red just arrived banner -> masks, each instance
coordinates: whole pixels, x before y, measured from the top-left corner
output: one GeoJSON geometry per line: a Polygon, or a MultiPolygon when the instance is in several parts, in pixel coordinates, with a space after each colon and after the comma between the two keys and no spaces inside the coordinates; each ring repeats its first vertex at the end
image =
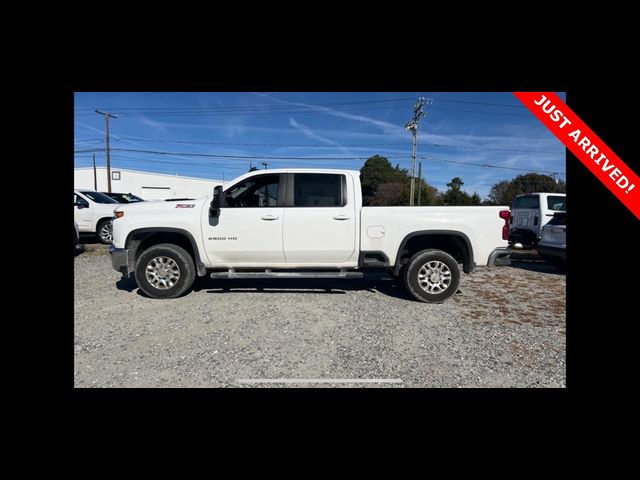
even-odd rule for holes
{"type": "Polygon", "coordinates": [[[619,200],[633,212],[636,217],[640,220],[640,179],[565,103],[554,92],[512,92],[546,126],[557,136],[559,140],[599,178],[619,200]]]}

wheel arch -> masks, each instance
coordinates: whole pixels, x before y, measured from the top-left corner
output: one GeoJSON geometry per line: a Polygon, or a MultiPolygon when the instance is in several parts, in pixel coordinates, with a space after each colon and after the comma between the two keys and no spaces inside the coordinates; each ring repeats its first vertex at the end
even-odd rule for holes
{"type": "Polygon", "coordinates": [[[113,217],[111,216],[105,216],[98,218],[98,219],[95,224],[95,232],[97,233],[99,228],[98,228],[101,224],[102,223],[106,221],[112,221],[113,217]]]}
{"type": "Polygon", "coordinates": [[[417,251],[428,249],[438,249],[450,254],[463,265],[463,269],[464,273],[471,273],[475,266],[473,248],[467,235],[463,232],[452,230],[426,230],[411,232],[405,236],[399,246],[393,270],[394,275],[398,275],[401,269],[417,251]]]}
{"type": "Polygon", "coordinates": [[[125,242],[125,246],[129,251],[129,271],[135,271],[136,262],[142,252],[151,246],[163,243],[171,243],[183,247],[192,257],[195,263],[198,276],[202,276],[206,275],[206,267],[200,255],[199,249],[194,237],[189,231],[183,229],[167,227],[147,227],[133,230],[127,235],[125,242]]]}

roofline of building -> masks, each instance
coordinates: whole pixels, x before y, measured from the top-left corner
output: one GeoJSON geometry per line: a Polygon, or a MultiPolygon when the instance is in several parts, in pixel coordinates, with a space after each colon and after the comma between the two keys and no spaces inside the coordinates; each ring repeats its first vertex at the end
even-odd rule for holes
{"type": "MultiPolygon", "coordinates": [[[[175,175],[164,173],[160,173],[145,171],[135,170],[131,169],[115,168],[112,167],[111,170],[145,174],[149,175],[164,176],[172,178],[181,178],[190,179],[223,183],[223,181],[218,179],[211,179],[199,177],[195,177],[180,175],[175,175]]],[[[75,167],[74,170],[93,170],[93,167],[75,167]]],[[[96,167],[96,170],[106,170],[106,167],[99,166],[101,167],[96,167]]]]}

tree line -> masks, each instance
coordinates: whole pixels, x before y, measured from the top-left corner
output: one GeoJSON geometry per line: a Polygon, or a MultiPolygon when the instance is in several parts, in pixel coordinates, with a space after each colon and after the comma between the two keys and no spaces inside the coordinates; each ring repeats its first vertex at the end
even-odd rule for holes
{"type": "MultiPolygon", "coordinates": [[[[468,206],[473,205],[511,205],[515,197],[520,194],[535,192],[566,193],[566,183],[550,176],[533,173],[516,176],[513,180],[504,180],[497,183],[492,186],[487,198],[483,201],[477,192],[469,193],[463,189],[464,181],[459,177],[454,177],[447,185],[448,189],[443,193],[423,180],[416,179],[416,199],[420,190],[420,205],[468,206]]],[[[397,163],[395,168],[385,156],[375,155],[368,159],[360,170],[363,198],[363,204],[367,206],[396,206],[409,205],[411,177],[408,169],[401,169],[397,163]]]]}

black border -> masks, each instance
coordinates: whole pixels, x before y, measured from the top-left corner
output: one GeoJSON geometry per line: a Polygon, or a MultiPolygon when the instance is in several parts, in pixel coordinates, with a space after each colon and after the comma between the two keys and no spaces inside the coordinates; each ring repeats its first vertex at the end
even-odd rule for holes
{"type": "MultiPolygon", "coordinates": [[[[624,367],[633,364],[633,338],[627,331],[629,324],[634,322],[634,296],[626,294],[625,289],[636,285],[634,277],[639,255],[633,246],[638,244],[638,220],[567,150],[567,186],[570,197],[569,244],[567,283],[567,389],[623,385],[631,379],[624,367]],[[595,287],[603,271],[602,264],[615,270],[613,285],[602,290],[595,287]],[[625,274],[630,275],[629,281],[619,280],[625,274]]],[[[348,80],[314,74],[303,81],[300,77],[250,83],[245,76],[232,81],[190,80],[179,81],[153,78],[130,80],[73,80],[63,85],[54,97],[56,111],[62,120],[53,125],[53,144],[58,155],[48,181],[54,178],[61,191],[70,191],[73,184],[73,91],[243,91],[260,90],[283,91],[377,91],[539,91],[543,90],[566,91],[568,105],[636,172],[640,171],[637,152],[632,146],[634,137],[620,111],[636,111],[637,99],[630,94],[634,89],[627,85],[615,90],[603,86],[597,91],[578,88],[582,80],[550,80],[548,73],[536,70],[535,75],[508,74],[493,79],[483,71],[476,71],[476,80],[466,71],[464,77],[453,69],[453,76],[433,78],[418,84],[399,83],[397,78],[382,77],[348,80]]],[[[123,398],[154,399],[165,397],[194,399],[201,396],[231,399],[235,402],[244,397],[278,400],[287,399],[323,400],[348,397],[364,400],[361,394],[388,402],[394,397],[402,402],[417,402],[428,397],[454,399],[462,404],[483,398],[504,401],[507,394],[511,401],[523,398],[523,393],[469,390],[461,392],[426,390],[397,391],[393,396],[390,390],[339,389],[340,394],[329,390],[250,390],[205,390],[165,391],[121,390],[101,391],[73,388],[73,266],[69,260],[65,270],[66,280],[54,286],[53,297],[64,313],[55,325],[47,325],[53,358],[51,376],[53,383],[75,399],[89,400],[123,398]]],[[[62,234],[51,247],[61,252],[70,250],[68,239],[62,234]]],[[[71,212],[64,192],[60,197],[59,212],[71,212]]],[[[44,305],[43,318],[51,320],[51,305],[44,305]]],[[[543,395],[558,399],[558,390],[548,390],[543,395]]]]}

